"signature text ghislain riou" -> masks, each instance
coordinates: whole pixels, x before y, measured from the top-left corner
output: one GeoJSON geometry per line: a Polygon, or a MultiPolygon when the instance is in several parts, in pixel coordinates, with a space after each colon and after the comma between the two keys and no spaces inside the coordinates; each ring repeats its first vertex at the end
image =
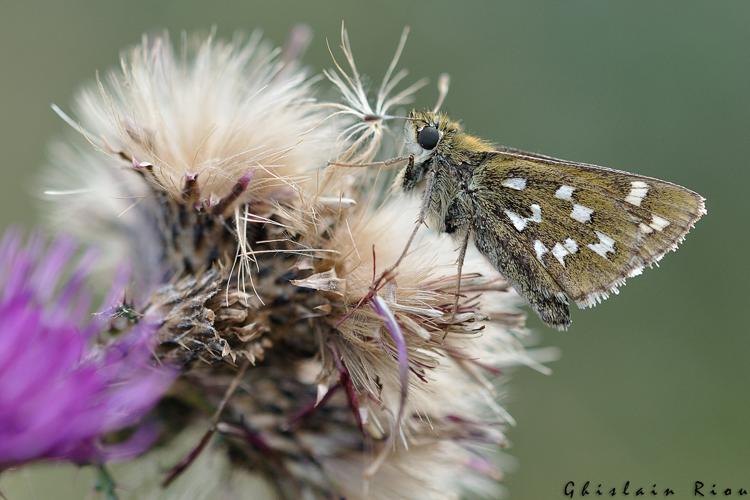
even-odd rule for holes
{"type": "Polygon", "coordinates": [[[685,488],[675,488],[658,486],[654,484],[647,486],[635,485],[628,481],[619,486],[606,485],[589,481],[578,483],[571,481],[566,482],[563,489],[564,496],[568,498],[599,497],[677,497],[678,493],[682,496],[678,498],[683,498],[686,493],[696,498],[707,497],[722,497],[726,498],[750,496],[747,488],[743,487],[718,485],[696,480],[689,489],[685,488]]]}

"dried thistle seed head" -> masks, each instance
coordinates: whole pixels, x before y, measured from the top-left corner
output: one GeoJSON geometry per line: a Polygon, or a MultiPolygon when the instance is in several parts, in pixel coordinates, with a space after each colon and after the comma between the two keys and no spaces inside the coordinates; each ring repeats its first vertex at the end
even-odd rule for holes
{"type": "MultiPolygon", "coordinates": [[[[428,483],[430,471],[464,467],[463,478],[497,478],[485,451],[503,445],[502,426],[511,419],[494,401],[491,379],[499,373],[495,365],[531,363],[516,336],[523,330],[523,317],[515,309],[516,298],[503,279],[470,251],[463,278],[457,315],[452,310],[457,288],[454,242],[424,230],[393,278],[373,287],[373,278],[398,258],[418,212],[416,202],[388,195],[389,180],[379,170],[330,168],[315,171],[333,157],[373,159],[381,146],[384,117],[414,91],[414,87],[388,97],[402,76],[391,63],[375,103],[369,104],[344,31],[343,48],[352,73],[331,77],[346,101],[333,113],[315,104],[313,89],[295,64],[280,63],[254,38],[248,48],[211,40],[186,44],[187,58],[178,58],[164,38],[148,41],[127,55],[121,72],[114,73],[98,89],[85,92],[77,113],[86,135],[100,151],[71,154],[63,163],[106,168],[105,185],[84,171],[86,197],[73,204],[73,217],[97,219],[96,231],[111,227],[121,249],[147,252],[158,265],[146,267],[159,283],[138,313],[157,312],[164,320],[159,331],[158,357],[175,361],[184,370],[172,397],[161,404],[163,420],[177,430],[193,422],[206,424],[205,415],[221,407],[214,431],[222,436],[221,448],[233,467],[262,474],[287,498],[364,495],[365,482],[375,498],[407,498],[417,489],[436,496],[428,483]],[[231,398],[225,399],[240,366],[253,365],[236,380],[231,398]],[[112,195],[122,189],[129,202],[96,199],[112,195]]],[[[445,474],[444,497],[456,497],[465,485],[445,474]]],[[[78,229],[95,240],[91,226],[78,229]]],[[[74,198],[81,192],[68,185],[74,198]]]]}
{"type": "Polygon", "coordinates": [[[136,257],[142,275],[159,285],[147,307],[165,314],[163,342],[185,349],[176,359],[262,358],[264,341],[257,339],[277,318],[269,313],[261,320],[246,312],[264,303],[254,286],[261,283],[267,300],[288,296],[288,275],[300,246],[286,240],[297,231],[277,219],[283,206],[297,204],[307,189],[314,189],[315,171],[338,151],[336,123],[316,101],[311,81],[299,67],[292,49],[279,56],[255,35],[246,42],[194,38],[183,42],[182,54],[176,54],[166,36],[148,39],[124,55],[120,71],[113,71],[95,88],[85,89],[79,98],[74,120],[62,114],[95,148],[60,145],[54,151],[55,168],[45,181],[59,202],[52,211],[55,225],[68,228],[89,240],[104,240],[111,245],[112,255],[136,257]],[[256,253],[276,252],[283,258],[266,258],[274,270],[261,273],[256,253]]]}
{"type": "Polygon", "coordinates": [[[141,44],[123,55],[120,69],[109,73],[94,87],[85,89],[78,98],[75,116],[91,141],[126,165],[151,170],[150,179],[175,200],[185,199],[212,205],[231,196],[241,179],[247,179],[243,192],[236,195],[236,199],[269,201],[294,195],[295,188],[309,177],[335,153],[337,145],[330,140],[330,122],[325,122],[326,113],[315,101],[312,91],[313,80],[297,65],[297,61],[279,57],[280,50],[271,49],[257,33],[247,40],[221,41],[212,37],[184,39],[179,49],[174,48],[166,35],[143,39],[141,44]]]}
{"type": "MultiPolygon", "coordinates": [[[[488,316],[479,309],[479,295],[492,295],[496,310],[495,322],[502,329],[519,327],[523,317],[515,309],[516,295],[508,290],[507,283],[472,253],[467,262],[459,313],[452,319],[452,306],[457,282],[453,241],[424,231],[417,239],[414,251],[405,258],[396,275],[379,293],[396,318],[405,337],[411,372],[417,376],[411,378],[409,403],[418,414],[434,401],[430,385],[422,381],[433,380],[434,370],[441,369],[454,357],[461,358],[469,347],[485,334],[484,330],[492,325],[488,316]]],[[[336,344],[358,390],[365,392],[374,400],[397,401],[401,383],[397,368],[397,346],[384,330],[383,320],[372,307],[361,302],[370,293],[374,277],[396,260],[412,228],[412,220],[403,215],[417,211],[416,203],[401,198],[392,200],[377,209],[358,206],[348,211],[344,223],[337,224],[328,243],[337,252],[315,264],[315,273],[304,279],[293,281],[296,285],[317,290],[327,296],[330,302],[328,323],[336,328],[331,340],[336,344]]],[[[521,346],[513,345],[520,353],[521,346]]]]}
{"type": "Polygon", "coordinates": [[[111,273],[124,261],[132,262],[134,286],[144,295],[158,284],[163,273],[161,235],[154,216],[158,211],[158,206],[148,187],[139,176],[130,171],[123,170],[119,161],[114,161],[105,154],[91,149],[89,144],[81,144],[79,136],[68,142],[56,141],[50,149],[50,167],[44,171],[40,184],[45,188],[44,214],[52,231],[75,235],[78,240],[101,249],[102,257],[97,262],[97,272],[95,277],[100,279],[102,287],[106,287],[111,273]]]}
{"type": "MultiPolygon", "coordinates": [[[[174,49],[166,35],[143,39],[142,44],[123,54],[120,70],[109,72],[97,85],[82,90],[71,118],[55,108],[90,144],[73,146],[63,142],[52,150],[52,165],[42,182],[56,202],[49,211],[54,227],[65,228],[83,239],[106,243],[113,262],[124,256],[137,256],[138,274],[151,278],[203,268],[216,260],[230,269],[235,258],[235,239],[241,240],[243,260],[237,274],[246,274],[249,263],[244,233],[233,230],[234,225],[268,220],[274,205],[296,199],[303,190],[313,188],[316,172],[341,146],[335,141],[338,120],[328,117],[328,110],[316,103],[312,79],[299,67],[294,46],[285,51],[272,49],[256,35],[230,42],[198,37],[183,40],[180,49],[174,49]],[[250,202],[253,210],[234,210],[250,202]]],[[[293,36],[290,46],[299,45],[293,36]]]]}

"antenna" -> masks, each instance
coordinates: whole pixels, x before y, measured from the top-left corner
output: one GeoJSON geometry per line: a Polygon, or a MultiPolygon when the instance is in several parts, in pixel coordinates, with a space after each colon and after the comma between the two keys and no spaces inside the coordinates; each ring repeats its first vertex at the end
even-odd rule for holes
{"type": "Polygon", "coordinates": [[[450,75],[446,73],[442,73],[439,77],[437,85],[439,93],[438,99],[433,109],[433,113],[437,113],[442,106],[449,90],[450,84],[450,75]]]}

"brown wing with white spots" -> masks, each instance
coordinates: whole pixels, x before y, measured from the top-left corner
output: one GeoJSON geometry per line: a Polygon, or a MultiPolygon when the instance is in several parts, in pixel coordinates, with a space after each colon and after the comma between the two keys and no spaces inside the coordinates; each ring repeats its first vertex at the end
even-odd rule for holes
{"type": "Polygon", "coordinates": [[[479,241],[491,239],[491,232],[509,242],[504,251],[513,253],[508,259],[526,263],[518,276],[508,278],[517,283],[525,279],[522,275],[532,269],[537,277],[517,286],[526,297],[537,290],[548,290],[546,295],[563,293],[574,300],[579,307],[590,307],[605,299],[630,277],[640,274],[643,268],[656,262],[667,252],[674,249],[705,211],[703,198],[690,190],[668,182],[592,165],[580,164],[510,149],[506,149],[488,155],[485,161],[475,170],[473,186],[476,206],[474,228],[476,244],[494,262],[498,258],[488,255],[488,244],[479,241]]]}

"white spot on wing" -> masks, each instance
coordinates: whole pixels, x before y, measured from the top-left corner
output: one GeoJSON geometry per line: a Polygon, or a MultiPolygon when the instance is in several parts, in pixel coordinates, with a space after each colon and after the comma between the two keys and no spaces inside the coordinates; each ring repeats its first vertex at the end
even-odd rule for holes
{"type": "Polygon", "coordinates": [[[532,222],[539,223],[542,221],[541,208],[538,204],[532,204],[531,207],[532,214],[531,217],[523,217],[516,213],[510,210],[506,210],[504,211],[506,215],[510,220],[514,226],[519,232],[524,230],[528,222],[532,222]]]}
{"type": "Polygon", "coordinates": [[[532,204],[531,207],[532,212],[532,216],[529,220],[533,222],[540,223],[541,223],[542,220],[541,209],[540,205],[536,204],[532,204]]]}
{"type": "Polygon", "coordinates": [[[502,181],[502,186],[507,187],[511,189],[518,190],[520,191],[525,189],[526,185],[526,179],[522,178],[509,178],[502,181]]]}
{"type": "Polygon", "coordinates": [[[534,247],[536,254],[536,258],[542,263],[543,263],[542,259],[543,255],[549,251],[545,245],[539,240],[535,240],[534,243],[534,247]]]}
{"type": "Polygon", "coordinates": [[[567,238],[564,243],[556,243],[552,250],[553,256],[559,261],[561,265],[565,266],[564,258],[568,255],[576,253],[578,249],[577,243],[572,238],[567,238]]]}
{"type": "Polygon", "coordinates": [[[527,219],[519,215],[514,212],[509,210],[505,210],[505,213],[510,220],[516,229],[516,230],[521,231],[525,228],[527,223],[527,219]]]}
{"type": "Polygon", "coordinates": [[[564,257],[570,254],[568,251],[561,243],[556,243],[552,250],[553,256],[559,261],[561,265],[565,266],[564,257]]]}
{"type": "Polygon", "coordinates": [[[554,196],[559,199],[566,200],[572,200],[572,194],[575,188],[567,185],[563,185],[557,189],[554,196]]]}
{"type": "Polygon", "coordinates": [[[577,252],[578,250],[578,246],[576,241],[570,238],[567,238],[564,243],[565,248],[569,251],[568,252],[572,254],[577,252]]]}
{"type": "Polygon", "coordinates": [[[579,222],[584,223],[591,221],[591,214],[593,213],[593,209],[587,207],[579,204],[574,204],[571,212],[570,217],[579,222]]]}
{"type": "Polygon", "coordinates": [[[652,215],[652,220],[649,225],[652,228],[658,231],[661,231],[669,225],[671,225],[669,221],[657,215],[652,215]]]}
{"type": "Polygon", "coordinates": [[[644,234],[649,234],[653,232],[653,228],[650,226],[643,223],[640,223],[639,226],[638,225],[640,231],[644,234]]]}
{"type": "Polygon", "coordinates": [[[599,239],[599,242],[595,244],[587,244],[587,247],[593,251],[601,256],[606,258],[607,253],[615,253],[614,245],[616,241],[609,236],[599,231],[594,231],[599,239]]]}
{"type": "Polygon", "coordinates": [[[649,190],[648,184],[642,181],[632,181],[631,184],[631,189],[629,193],[625,199],[626,202],[636,206],[640,206],[641,202],[646,196],[649,190]]]}

